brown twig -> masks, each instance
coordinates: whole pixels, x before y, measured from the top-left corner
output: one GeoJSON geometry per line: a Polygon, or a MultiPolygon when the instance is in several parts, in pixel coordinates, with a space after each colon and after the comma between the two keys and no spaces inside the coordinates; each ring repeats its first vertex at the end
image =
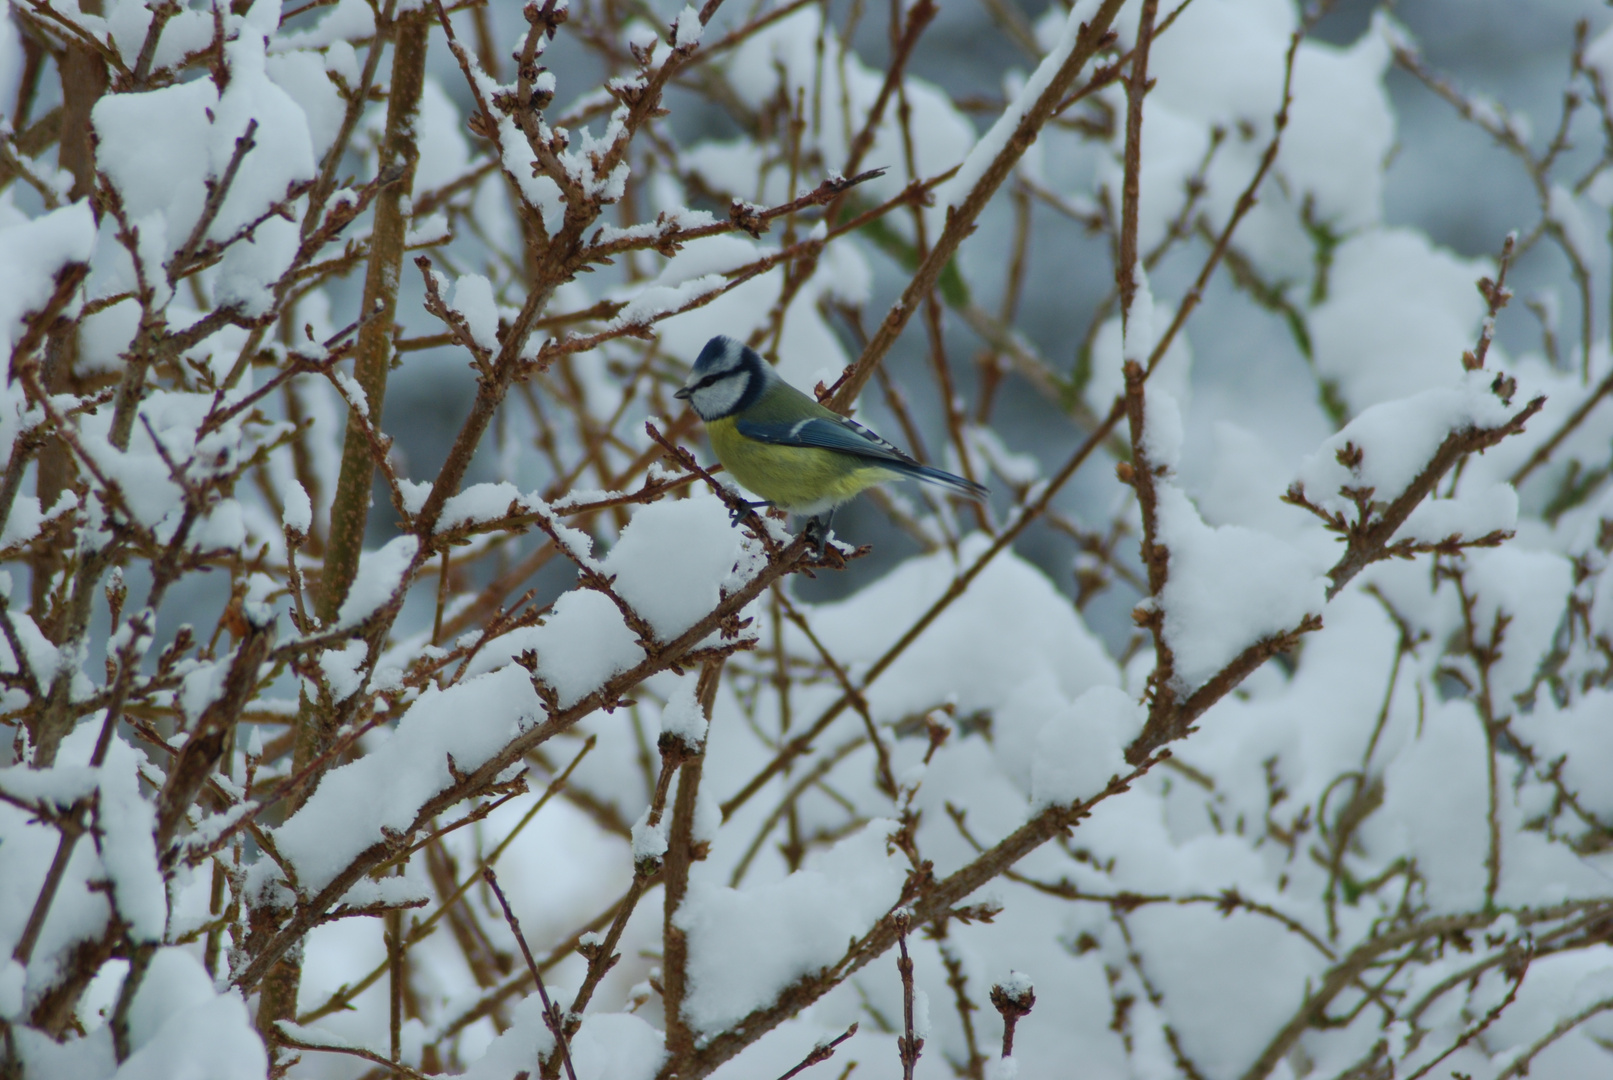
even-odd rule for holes
{"type": "Polygon", "coordinates": [[[948,210],[946,226],[854,366],[825,405],[844,414],[849,409],[924,299],[935,287],[943,271],[974,226],[974,222],[1048,120],[1076,78],[1107,38],[1109,26],[1123,4],[1123,0],[1103,0],[1037,99],[1020,116],[1009,138],[967,193],[948,210]]]}
{"type": "MultiPolygon", "coordinates": [[[[694,861],[704,858],[704,846],[696,842],[694,831],[696,800],[703,769],[703,746],[697,751],[674,736],[663,735],[661,753],[679,761],[679,779],[664,863],[663,965],[662,994],[667,1021],[666,1041],[671,1069],[690,1059],[696,1051],[695,1033],[682,1014],[689,981],[687,936],[675,920],[687,891],[690,870],[694,861]]],[[[719,658],[702,666],[695,694],[708,724],[711,718],[724,662],[719,658]]]]}
{"type": "Polygon", "coordinates": [[[568,1080],[577,1080],[572,1063],[563,1018],[549,998],[541,973],[506,897],[497,880],[496,874],[491,865],[484,865],[482,872],[483,879],[494,893],[502,909],[505,919],[517,941],[542,1002],[544,1021],[554,1038],[568,1080]]]}
{"type": "Polygon", "coordinates": [[[903,1080],[913,1080],[914,1071],[925,1041],[915,1033],[913,963],[909,955],[907,945],[907,930],[911,916],[905,909],[899,909],[892,915],[897,928],[899,953],[897,967],[902,987],[903,1009],[903,1034],[898,1036],[897,1043],[902,1070],[903,1080]]]}
{"type": "Polygon", "coordinates": [[[1022,979],[1011,986],[1000,983],[993,986],[989,997],[1002,1017],[1004,1025],[1001,1054],[1004,1059],[1012,1056],[1015,1031],[1018,1021],[1029,1014],[1035,1005],[1035,993],[1028,979],[1022,979]]]}
{"type": "Polygon", "coordinates": [[[1138,215],[1139,211],[1143,105],[1149,88],[1148,59],[1153,37],[1158,0],[1143,0],[1138,26],[1136,44],[1131,53],[1130,74],[1126,83],[1127,111],[1122,192],[1122,222],[1116,268],[1123,323],[1129,319],[1136,290],[1138,215]]]}
{"type": "MultiPolygon", "coordinates": [[[[1501,916],[1499,910],[1485,912],[1432,917],[1370,936],[1332,967],[1300,1008],[1269,1043],[1243,1075],[1242,1080],[1264,1080],[1285,1056],[1303,1033],[1315,1024],[1335,998],[1371,965],[1387,953],[1444,935],[1484,929],[1501,916]]],[[[1556,917],[1573,909],[1558,908],[1523,913],[1520,922],[1556,917]]]]}
{"type": "Polygon", "coordinates": [[[906,68],[920,37],[939,11],[933,0],[921,0],[907,8],[905,21],[893,44],[890,62],[886,66],[886,76],[875,99],[851,145],[845,167],[847,172],[856,172],[872,145],[893,93],[901,84],[906,68]]]}
{"type": "Polygon", "coordinates": [[[798,1064],[780,1076],[777,1080],[790,1080],[812,1066],[832,1058],[837,1048],[857,1033],[860,1024],[854,1022],[843,1033],[831,1040],[817,1044],[798,1064]]]}
{"type": "Polygon", "coordinates": [[[1429,460],[1404,490],[1385,506],[1373,508],[1353,522],[1322,510],[1309,500],[1302,485],[1295,483],[1283,499],[1317,514],[1346,539],[1346,552],[1327,574],[1330,581],[1326,596],[1331,600],[1362,570],[1373,563],[1396,555],[1390,541],[1413,511],[1433,490],[1446,473],[1467,455],[1485,450],[1522,431],[1527,421],[1544,407],[1545,397],[1536,397],[1504,423],[1492,428],[1469,426],[1450,432],[1429,460]]]}
{"type": "MultiPolygon", "coordinates": [[[[565,731],[604,705],[617,703],[627,691],[655,673],[672,667],[713,633],[730,624],[737,614],[775,581],[804,563],[810,544],[799,540],[782,549],[748,584],[722,600],[715,609],[671,642],[665,642],[660,658],[645,660],[616,676],[568,708],[551,712],[546,719],[509,742],[477,769],[463,775],[423,804],[410,827],[397,834],[397,842],[420,830],[445,809],[487,790],[497,777],[532,749],[565,731]]],[[[393,842],[381,837],[336,876],[320,893],[300,903],[295,912],[233,977],[234,985],[249,989],[256,986],[281,953],[302,937],[303,933],[361,877],[393,856],[393,842]]]]}

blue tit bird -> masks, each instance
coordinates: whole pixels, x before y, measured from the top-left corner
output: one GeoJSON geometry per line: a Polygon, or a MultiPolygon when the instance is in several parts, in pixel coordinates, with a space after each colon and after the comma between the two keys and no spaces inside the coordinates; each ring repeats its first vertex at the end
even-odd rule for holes
{"type": "Polygon", "coordinates": [[[673,396],[688,401],[704,423],[715,454],[735,480],[763,500],[752,505],[771,505],[789,513],[811,516],[807,530],[822,549],[835,508],[871,486],[892,480],[911,479],[936,485],[968,498],[982,500],[988,493],[984,486],[916,461],[867,428],[829,410],[782,379],[755,351],[728,336],[715,336],[704,346],[684,386],[673,396]]]}

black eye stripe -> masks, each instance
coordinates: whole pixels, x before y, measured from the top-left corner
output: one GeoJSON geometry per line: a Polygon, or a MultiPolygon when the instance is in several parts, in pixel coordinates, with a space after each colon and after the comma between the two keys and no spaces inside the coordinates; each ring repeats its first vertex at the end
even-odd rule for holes
{"type": "Polygon", "coordinates": [[[711,385],[734,373],[732,372],[720,372],[706,376],[691,386],[690,390],[697,390],[711,385]]]}

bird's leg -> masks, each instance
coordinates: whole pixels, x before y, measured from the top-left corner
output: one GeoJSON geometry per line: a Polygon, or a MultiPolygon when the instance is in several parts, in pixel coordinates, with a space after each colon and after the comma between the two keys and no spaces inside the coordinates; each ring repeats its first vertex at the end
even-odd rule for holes
{"type": "Polygon", "coordinates": [[[737,499],[729,504],[731,525],[737,525],[742,520],[753,515],[758,508],[771,507],[771,503],[765,500],[750,501],[741,499],[737,499]]]}
{"type": "Polygon", "coordinates": [[[803,537],[815,546],[815,555],[821,560],[824,556],[830,533],[830,527],[835,511],[833,507],[821,515],[816,515],[809,519],[803,530],[803,537]]]}

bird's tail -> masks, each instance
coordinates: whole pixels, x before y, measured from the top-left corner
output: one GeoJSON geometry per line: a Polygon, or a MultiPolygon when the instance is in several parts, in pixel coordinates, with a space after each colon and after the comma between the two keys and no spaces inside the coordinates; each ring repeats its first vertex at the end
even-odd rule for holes
{"type": "Polygon", "coordinates": [[[963,497],[983,502],[989,493],[986,487],[942,470],[926,465],[915,464],[904,470],[905,474],[916,480],[945,488],[963,497]]]}

